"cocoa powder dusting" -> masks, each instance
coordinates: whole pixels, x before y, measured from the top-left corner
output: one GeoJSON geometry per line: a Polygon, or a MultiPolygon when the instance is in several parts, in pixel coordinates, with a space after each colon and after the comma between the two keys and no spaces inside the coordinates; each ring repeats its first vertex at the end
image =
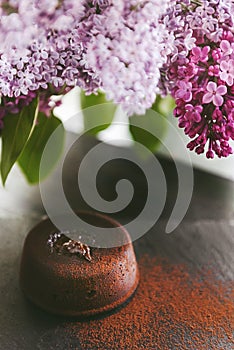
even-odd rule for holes
{"type": "Polygon", "coordinates": [[[93,350],[97,349],[108,350],[129,350],[138,349],[153,350],[186,349],[203,350],[234,349],[233,333],[234,327],[234,304],[233,281],[224,282],[216,277],[211,270],[199,271],[194,275],[184,265],[174,265],[160,259],[144,257],[139,262],[141,280],[138,288],[132,300],[123,308],[113,314],[100,319],[83,322],[73,322],[65,325],[66,330],[71,338],[76,337],[84,350],[93,350]]]}

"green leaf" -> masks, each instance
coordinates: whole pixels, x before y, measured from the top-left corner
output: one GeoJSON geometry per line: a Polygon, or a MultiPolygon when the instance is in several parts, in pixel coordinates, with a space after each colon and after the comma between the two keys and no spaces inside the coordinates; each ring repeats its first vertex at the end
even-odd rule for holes
{"type": "Polygon", "coordinates": [[[83,112],[84,120],[84,129],[90,134],[95,135],[101,131],[109,127],[113,120],[114,116],[117,106],[111,102],[107,102],[104,94],[99,92],[97,95],[93,94],[87,95],[82,91],[80,95],[81,107],[83,112]],[[98,105],[98,107],[94,107],[98,105]]]}
{"type": "Polygon", "coordinates": [[[149,149],[150,151],[155,152],[161,144],[161,141],[166,133],[167,129],[167,116],[172,113],[174,106],[174,100],[170,96],[163,99],[159,96],[157,96],[156,100],[151,109],[146,111],[145,115],[134,115],[129,118],[129,128],[132,136],[135,141],[140,143],[149,149]]]}
{"type": "Polygon", "coordinates": [[[19,114],[9,114],[5,116],[4,121],[4,127],[2,131],[2,145],[1,164],[1,168],[0,168],[3,185],[5,185],[6,180],[9,173],[12,167],[17,160],[25,145],[29,137],[34,125],[35,116],[37,108],[38,100],[34,99],[28,106],[25,106],[19,114]]]}
{"type": "Polygon", "coordinates": [[[146,115],[142,116],[134,116],[130,117],[129,122],[129,128],[132,135],[134,141],[138,142],[148,148],[150,151],[155,152],[161,143],[160,139],[162,139],[166,133],[167,127],[166,118],[160,114],[154,115],[156,114],[147,110],[146,115]]]}
{"type": "Polygon", "coordinates": [[[154,103],[151,108],[152,109],[160,114],[161,114],[166,117],[170,116],[173,112],[174,108],[176,107],[175,100],[169,95],[163,98],[159,95],[158,95],[154,103]]]}
{"type": "Polygon", "coordinates": [[[43,180],[51,171],[57,162],[61,154],[63,148],[64,140],[64,129],[60,120],[53,115],[49,117],[40,112],[39,113],[37,123],[24,149],[19,158],[18,163],[25,175],[29,183],[34,184],[39,182],[39,180],[43,180]],[[59,127],[59,132],[57,137],[56,135],[56,142],[53,143],[53,150],[50,150],[50,159],[47,163],[45,168],[43,168],[43,176],[40,172],[40,164],[43,152],[48,140],[54,131],[59,127]]]}

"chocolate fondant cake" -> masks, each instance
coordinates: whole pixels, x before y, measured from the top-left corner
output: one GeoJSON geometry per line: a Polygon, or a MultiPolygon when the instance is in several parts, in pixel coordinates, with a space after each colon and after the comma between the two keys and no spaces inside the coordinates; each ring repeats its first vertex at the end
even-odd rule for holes
{"type": "Polygon", "coordinates": [[[118,231],[124,236],[124,240],[128,239],[128,243],[119,247],[107,248],[90,248],[83,242],[78,242],[68,238],[69,234],[56,233],[56,228],[49,219],[43,221],[33,229],[28,235],[25,241],[21,262],[20,273],[20,281],[21,287],[26,296],[33,302],[42,308],[53,313],[70,316],[87,316],[110,310],[118,306],[124,302],[132,295],[136,288],[139,280],[138,270],[133,247],[128,234],[124,228],[115,221],[106,216],[88,212],[80,214],[88,221],[97,223],[104,226],[108,223],[109,227],[118,227],[118,231]]]}

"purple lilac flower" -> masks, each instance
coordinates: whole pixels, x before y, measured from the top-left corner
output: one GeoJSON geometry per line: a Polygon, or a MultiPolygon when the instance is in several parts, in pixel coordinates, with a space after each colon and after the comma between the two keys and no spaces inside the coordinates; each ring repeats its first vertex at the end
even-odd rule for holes
{"type": "MultiPolygon", "coordinates": [[[[8,7],[3,10],[0,27],[0,66],[4,65],[4,69],[0,75],[0,87],[2,96],[8,97],[13,100],[20,96],[28,96],[30,91],[38,92],[41,96],[45,96],[43,89],[50,89],[51,94],[55,92],[62,93],[64,86],[71,88],[78,85],[88,93],[96,92],[99,87],[106,92],[107,98],[119,103],[130,114],[136,113],[143,114],[147,108],[151,107],[158,91],[157,87],[160,76],[159,70],[166,61],[166,55],[171,53],[173,44],[164,23],[158,21],[166,9],[170,0],[131,1],[121,0],[117,1],[109,0],[62,0],[11,0],[8,7]]],[[[39,104],[45,106],[45,101],[39,104]]]]}
{"type": "Polygon", "coordinates": [[[171,42],[169,39],[169,34],[164,24],[159,22],[160,15],[165,11],[168,5],[168,1],[155,0],[138,2],[134,0],[128,1],[121,0],[121,1],[108,2],[112,4],[103,12],[101,16],[95,16],[95,24],[92,30],[94,35],[87,46],[87,51],[85,55],[85,61],[86,67],[92,67],[100,81],[101,87],[106,93],[107,98],[122,106],[126,112],[130,115],[134,113],[140,114],[144,114],[147,108],[150,108],[155,100],[158,91],[157,87],[160,76],[159,70],[166,61],[166,53],[171,53],[171,42]]]}
{"type": "Polygon", "coordinates": [[[9,112],[7,104],[10,103],[18,104],[18,96],[31,102],[31,92],[39,94],[43,100],[40,104],[44,111],[46,106],[45,96],[48,98],[47,105],[49,105],[51,95],[64,93],[73,87],[78,85],[90,92],[95,91],[100,84],[91,69],[87,70],[82,63],[85,50],[84,44],[86,37],[92,23],[90,19],[97,9],[90,2],[82,0],[66,0],[62,1],[54,0],[10,0],[8,4],[0,2],[1,13],[0,30],[0,80],[1,116],[9,112]],[[46,95],[43,90],[48,90],[46,95]]]}
{"type": "Polygon", "coordinates": [[[215,154],[219,157],[225,157],[233,152],[228,142],[230,139],[234,139],[234,47],[234,24],[230,10],[233,5],[233,1],[221,1],[217,0],[207,1],[174,1],[174,5],[169,11],[164,20],[167,24],[167,28],[172,32],[175,38],[175,45],[174,52],[168,56],[167,62],[161,70],[161,89],[163,93],[171,93],[176,100],[175,116],[179,118],[179,125],[192,140],[188,145],[189,150],[194,150],[199,154],[204,153],[207,144],[208,148],[206,152],[207,158],[213,158],[215,154]],[[188,31],[192,29],[193,47],[187,48],[187,36],[188,31]],[[175,17],[179,19],[175,24],[175,17]]]}

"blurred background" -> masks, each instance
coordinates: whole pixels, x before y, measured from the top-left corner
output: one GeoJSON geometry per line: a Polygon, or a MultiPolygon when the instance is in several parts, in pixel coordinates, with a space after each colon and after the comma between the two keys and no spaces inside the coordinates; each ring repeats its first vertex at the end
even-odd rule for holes
{"type": "MultiPolygon", "coordinates": [[[[189,152],[193,165],[196,167],[234,181],[234,155],[227,158],[220,159],[216,157],[211,160],[206,158],[205,155],[198,155],[194,152],[189,152]]],[[[128,129],[127,118],[119,108],[116,112],[114,120],[117,124],[122,122],[122,125],[113,125],[99,134],[99,139],[103,140],[103,141],[118,145],[119,142],[127,146],[127,145],[131,144],[131,136],[128,129]]],[[[66,121],[80,112],[79,90],[78,87],[66,95],[63,100],[63,104],[55,109],[55,114],[64,121],[66,121]]],[[[165,136],[165,143],[174,151],[173,156],[174,157],[182,162],[184,162],[178,143],[175,141],[173,132],[168,131],[165,136]]],[[[83,128],[83,120],[78,116],[76,125],[74,125],[74,118],[72,124],[66,123],[67,130],[77,133],[82,132],[83,128]]],[[[184,134],[183,130],[179,129],[177,125],[177,119],[170,115],[169,120],[179,132],[183,140],[185,145],[189,142],[189,138],[184,134]]],[[[162,144],[158,151],[161,154],[168,156],[168,152],[162,144]]],[[[233,149],[234,147],[234,141],[232,141],[233,149]]]]}

